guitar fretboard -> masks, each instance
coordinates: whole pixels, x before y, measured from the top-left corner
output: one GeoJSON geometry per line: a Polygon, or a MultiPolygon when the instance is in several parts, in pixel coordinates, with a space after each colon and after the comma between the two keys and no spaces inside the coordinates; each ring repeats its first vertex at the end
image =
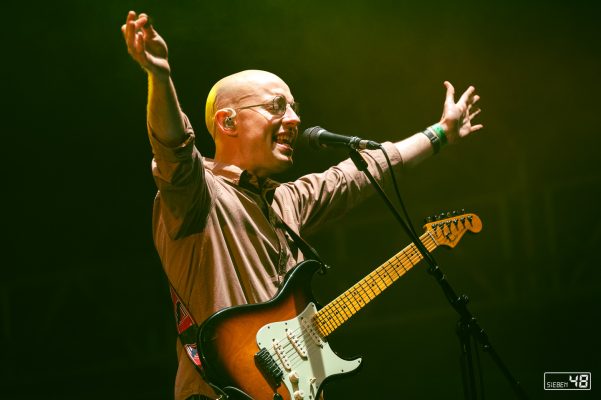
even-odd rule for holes
{"type": "MultiPolygon", "coordinates": [[[[323,338],[330,334],[401,277],[424,258],[413,243],[402,250],[324,307],[313,316],[313,323],[323,338]]],[[[429,252],[433,251],[438,245],[430,234],[426,232],[419,238],[429,252]]]]}

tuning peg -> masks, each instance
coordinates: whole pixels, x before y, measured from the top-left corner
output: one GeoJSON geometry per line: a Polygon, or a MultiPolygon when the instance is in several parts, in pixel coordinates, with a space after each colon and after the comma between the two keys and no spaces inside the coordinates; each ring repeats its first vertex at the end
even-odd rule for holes
{"type": "Polygon", "coordinates": [[[427,224],[432,222],[433,221],[433,217],[431,216],[429,216],[425,218],[424,221],[427,224]]]}
{"type": "Polygon", "coordinates": [[[453,211],[452,212],[452,216],[456,216],[458,213],[458,212],[459,211],[455,210],[453,211]]]}

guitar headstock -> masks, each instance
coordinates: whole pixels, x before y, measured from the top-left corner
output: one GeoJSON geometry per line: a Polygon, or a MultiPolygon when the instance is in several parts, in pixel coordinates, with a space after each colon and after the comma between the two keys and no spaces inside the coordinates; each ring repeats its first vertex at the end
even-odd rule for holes
{"type": "Polygon", "coordinates": [[[426,218],[426,223],[423,228],[430,233],[438,245],[445,245],[454,248],[459,241],[467,231],[475,233],[480,232],[482,228],[482,223],[479,217],[472,213],[467,213],[463,210],[438,214],[434,216],[426,218]]]}

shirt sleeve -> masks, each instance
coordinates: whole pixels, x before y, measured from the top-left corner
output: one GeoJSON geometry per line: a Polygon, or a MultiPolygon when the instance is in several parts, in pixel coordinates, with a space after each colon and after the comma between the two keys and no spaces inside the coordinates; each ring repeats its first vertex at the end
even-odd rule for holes
{"type": "MultiPolygon", "coordinates": [[[[293,182],[282,185],[278,188],[281,194],[281,202],[279,206],[285,220],[295,225],[299,233],[308,234],[325,222],[341,216],[376,192],[366,175],[357,169],[352,160],[347,159],[323,172],[319,173],[306,175],[293,182]]],[[[369,170],[386,192],[390,192],[392,182],[385,156],[380,150],[361,151],[360,153],[367,162],[369,170]]],[[[400,153],[394,144],[388,142],[383,144],[397,175],[401,172],[403,161],[400,153]]]]}
{"type": "Polygon", "coordinates": [[[187,117],[183,115],[186,134],[184,141],[179,145],[172,147],[164,145],[158,140],[149,125],[148,130],[150,142],[154,156],[152,162],[152,172],[158,191],[155,201],[155,218],[161,218],[161,223],[165,225],[166,231],[171,239],[177,239],[201,231],[204,226],[211,204],[210,189],[206,179],[201,155],[194,145],[194,133],[191,125],[187,117]]]}

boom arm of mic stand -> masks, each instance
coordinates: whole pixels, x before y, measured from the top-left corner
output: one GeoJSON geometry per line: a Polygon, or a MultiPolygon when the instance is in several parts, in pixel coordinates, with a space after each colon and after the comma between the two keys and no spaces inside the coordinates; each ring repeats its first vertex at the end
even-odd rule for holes
{"type": "MultiPolygon", "coordinates": [[[[488,353],[509,382],[512,388],[519,399],[527,399],[527,396],[520,384],[512,375],[492,346],[485,331],[479,325],[475,317],[471,314],[467,308],[468,297],[466,295],[458,296],[446,279],[445,275],[441,270],[432,256],[426,249],[421,241],[408,226],[396,209],[379,184],[368,169],[368,164],[359,153],[356,149],[351,148],[349,152],[350,157],[358,169],[364,173],[390,210],[429,265],[428,272],[434,277],[441,287],[445,296],[451,305],[460,316],[460,324],[464,325],[467,332],[473,335],[481,345],[484,351],[488,353]]],[[[470,376],[470,382],[475,382],[474,376],[470,376]]],[[[476,392],[472,392],[474,396],[476,392]]]]}

